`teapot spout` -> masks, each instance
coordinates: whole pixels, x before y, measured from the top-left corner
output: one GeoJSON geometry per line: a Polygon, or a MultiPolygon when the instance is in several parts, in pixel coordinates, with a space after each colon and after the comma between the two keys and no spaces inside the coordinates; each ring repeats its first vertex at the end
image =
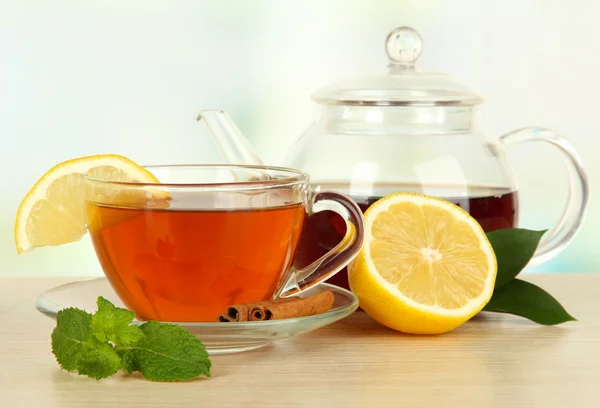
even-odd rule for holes
{"type": "Polygon", "coordinates": [[[221,153],[228,164],[257,165],[263,165],[262,161],[254,151],[248,141],[241,132],[234,122],[225,111],[219,110],[201,110],[197,116],[197,121],[204,120],[221,153]]]}

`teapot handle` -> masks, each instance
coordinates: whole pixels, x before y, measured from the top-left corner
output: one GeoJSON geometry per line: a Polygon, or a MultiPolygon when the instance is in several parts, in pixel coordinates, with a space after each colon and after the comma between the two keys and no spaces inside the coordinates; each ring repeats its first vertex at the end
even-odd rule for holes
{"type": "Polygon", "coordinates": [[[525,142],[536,141],[547,142],[558,148],[564,154],[565,165],[569,178],[569,191],[567,203],[559,222],[550,230],[546,233],[541,241],[537,250],[528,266],[536,266],[549,260],[562,251],[573,239],[580,228],[587,209],[590,194],[588,180],[580,158],[573,146],[566,140],[559,136],[552,130],[541,128],[523,128],[508,133],[500,137],[500,141],[507,147],[525,142]]]}

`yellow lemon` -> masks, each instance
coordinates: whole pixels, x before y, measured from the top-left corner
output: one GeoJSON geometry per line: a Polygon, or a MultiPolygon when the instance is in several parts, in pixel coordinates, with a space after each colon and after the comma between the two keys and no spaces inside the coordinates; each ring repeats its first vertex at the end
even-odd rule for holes
{"type": "MultiPolygon", "coordinates": [[[[77,241],[86,233],[85,212],[83,202],[83,190],[82,175],[87,173],[93,177],[105,180],[116,181],[150,183],[158,183],[156,177],[147,170],[127,158],[118,155],[106,154],[78,158],[66,161],[55,166],[43,175],[30,190],[19,206],[16,217],[14,234],[18,254],[42,246],[54,246],[77,241]]],[[[132,190],[130,188],[124,195],[131,201],[132,190]]],[[[141,191],[132,195],[137,195],[139,201],[141,191]]]]}
{"type": "Polygon", "coordinates": [[[384,197],[372,205],[365,213],[365,241],[362,251],[348,267],[350,287],[359,299],[361,308],[383,325],[402,332],[417,334],[439,334],[455,329],[482,310],[492,296],[497,270],[497,261],[492,247],[480,225],[464,210],[452,203],[438,198],[410,193],[397,193],[384,197]]]}

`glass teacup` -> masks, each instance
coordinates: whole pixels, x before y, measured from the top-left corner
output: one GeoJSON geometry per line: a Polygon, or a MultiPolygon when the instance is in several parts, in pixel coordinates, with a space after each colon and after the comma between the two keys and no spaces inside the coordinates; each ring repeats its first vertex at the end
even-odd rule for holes
{"type": "Polygon", "coordinates": [[[357,205],[344,195],[333,192],[315,192],[311,190],[308,175],[295,169],[261,166],[213,165],[173,166],[147,166],[161,182],[157,184],[110,181],[84,176],[84,201],[87,224],[97,256],[108,280],[123,303],[141,319],[178,322],[216,321],[229,305],[260,301],[294,294],[327,279],[346,266],[359,252],[364,238],[362,214],[357,205]],[[325,210],[335,211],[346,220],[346,236],[337,246],[313,263],[301,269],[292,266],[308,215],[325,210]]]}

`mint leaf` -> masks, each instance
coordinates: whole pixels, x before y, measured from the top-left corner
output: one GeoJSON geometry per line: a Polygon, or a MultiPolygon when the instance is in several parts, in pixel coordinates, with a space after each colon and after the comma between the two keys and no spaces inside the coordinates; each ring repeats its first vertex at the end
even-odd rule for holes
{"type": "Polygon", "coordinates": [[[121,366],[122,370],[130,374],[135,371],[139,371],[139,367],[138,367],[134,357],[133,350],[128,349],[126,350],[117,350],[118,353],[121,359],[121,366]]]}
{"type": "Polygon", "coordinates": [[[132,350],[134,361],[134,365],[126,365],[130,368],[134,367],[138,369],[145,378],[154,381],[179,381],[188,380],[203,375],[210,377],[211,362],[203,344],[193,335],[186,330],[176,325],[150,321],[139,326],[145,335],[132,350]]]}
{"type": "Polygon", "coordinates": [[[558,301],[545,291],[532,283],[517,279],[513,279],[511,282],[496,290],[488,303],[482,311],[505,313],[521,316],[539,324],[546,325],[554,325],[570,321],[577,320],[567,312],[558,301]]]}
{"type": "Polygon", "coordinates": [[[92,329],[92,315],[82,310],[75,308],[66,308],[57,313],[57,325],[51,334],[52,346],[52,351],[61,367],[68,371],[76,371],[80,374],[99,379],[107,377],[117,372],[120,366],[120,358],[110,344],[99,342],[93,334],[92,329]]]}
{"type": "Polygon", "coordinates": [[[143,334],[139,327],[130,325],[135,317],[135,313],[123,308],[117,308],[111,302],[100,296],[97,299],[98,310],[93,316],[91,321],[93,334],[101,342],[111,341],[115,344],[122,345],[132,345],[137,343],[143,336],[143,334]]]}
{"type": "Polygon", "coordinates": [[[79,374],[86,375],[96,379],[100,379],[108,377],[116,373],[121,366],[121,359],[112,346],[108,343],[100,343],[95,347],[82,354],[78,364],[78,370],[79,374]]]}
{"type": "Polygon", "coordinates": [[[526,266],[534,254],[542,237],[547,230],[535,231],[525,229],[513,228],[508,229],[497,230],[486,234],[491,244],[497,259],[498,264],[498,268],[495,286],[496,290],[511,282],[526,266]]]}
{"type": "Polygon", "coordinates": [[[57,314],[57,325],[51,335],[51,339],[52,351],[55,356],[57,361],[62,368],[68,371],[72,371],[77,370],[81,356],[90,350],[89,343],[94,340],[91,329],[91,321],[92,315],[82,310],[75,308],[68,308],[59,311],[57,314]]]}

